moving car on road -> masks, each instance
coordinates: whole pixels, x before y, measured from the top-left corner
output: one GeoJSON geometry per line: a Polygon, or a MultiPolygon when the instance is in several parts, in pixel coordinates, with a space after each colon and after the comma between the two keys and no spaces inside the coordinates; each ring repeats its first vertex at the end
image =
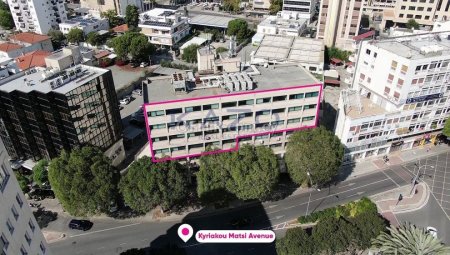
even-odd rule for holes
{"type": "Polygon", "coordinates": [[[149,63],[147,62],[142,62],[140,65],[140,67],[143,67],[141,68],[149,66],[149,63]]]}
{"type": "Polygon", "coordinates": [[[430,234],[436,238],[437,238],[437,229],[433,227],[429,226],[426,228],[426,232],[430,234]]]}
{"type": "Polygon", "coordinates": [[[121,99],[119,102],[121,105],[128,105],[130,103],[130,99],[126,98],[121,99]]]}
{"type": "Polygon", "coordinates": [[[86,231],[92,228],[93,224],[91,221],[86,220],[82,220],[72,219],[69,223],[69,228],[72,229],[81,230],[86,231]]]}

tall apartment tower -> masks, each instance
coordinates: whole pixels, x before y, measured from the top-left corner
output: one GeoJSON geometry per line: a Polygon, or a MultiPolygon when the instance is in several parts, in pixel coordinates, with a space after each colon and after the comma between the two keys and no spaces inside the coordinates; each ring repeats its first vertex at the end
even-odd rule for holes
{"type": "Polygon", "coordinates": [[[352,50],[352,38],[358,34],[362,12],[361,10],[362,6],[362,0],[351,0],[347,1],[341,0],[323,0],[321,3],[318,21],[317,34],[317,39],[323,39],[326,46],[330,47],[333,46],[348,50],[352,50]]]}
{"type": "Polygon", "coordinates": [[[4,79],[0,83],[0,135],[10,156],[14,159],[19,158],[37,160],[44,158],[49,159],[58,156],[61,150],[70,150],[85,145],[91,145],[101,148],[113,161],[120,160],[124,153],[121,135],[122,130],[121,121],[112,75],[110,70],[82,65],[77,65],[61,71],[55,68],[49,69],[38,67],[22,72],[4,79]]]}
{"type": "Polygon", "coordinates": [[[292,17],[290,18],[301,19],[308,19],[310,22],[315,13],[315,5],[316,1],[314,0],[283,0],[283,8],[282,10],[284,15],[288,14],[292,17]]]}
{"type": "Polygon", "coordinates": [[[21,190],[13,172],[10,166],[9,157],[3,143],[0,139],[0,227],[0,255],[23,255],[28,254],[49,255],[51,254],[41,231],[21,190]]]}
{"type": "Polygon", "coordinates": [[[46,1],[38,0],[10,0],[8,1],[16,28],[21,31],[28,32],[33,32],[41,34],[47,34],[51,28],[58,29],[58,24],[67,20],[67,13],[65,7],[65,0],[50,0],[46,1]]]}
{"type": "Polygon", "coordinates": [[[404,150],[434,142],[444,126],[445,121],[450,115],[450,32],[442,32],[379,40],[362,41],[358,53],[354,77],[351,90],[342,92],[339,102],[338,119],[336,123],[335,132],[347,149],[345,159],[350,161],[388,153],[393,151],[404,150]]]}

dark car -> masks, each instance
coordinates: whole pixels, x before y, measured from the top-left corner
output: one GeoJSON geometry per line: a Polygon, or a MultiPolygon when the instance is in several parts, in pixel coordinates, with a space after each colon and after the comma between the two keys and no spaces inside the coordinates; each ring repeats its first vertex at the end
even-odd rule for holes
{"type": "Polygon", "coordinates": [[[86,231],[92,228],[93,224],[91,221],[87,220],[82,220],[72,219],[69,223],[69,228],[72,229],[81,230],[86,231]]]}
{"type": "Polygon", "coordinates": [[[236,229],[239,229],[247,226],[250,225],[251,221],[251,219],[243,217],[241,218],[236,218],[231,220],[230,223],[231,226],[236,229]]]}
{"type": "Polygon", "coordinates": [[[55,197],[55,195],[53,191],[49,189],[33,189],[29,194],[30,198],[35,199],[43,199],[47,198],[54,199],[55,197]]]}

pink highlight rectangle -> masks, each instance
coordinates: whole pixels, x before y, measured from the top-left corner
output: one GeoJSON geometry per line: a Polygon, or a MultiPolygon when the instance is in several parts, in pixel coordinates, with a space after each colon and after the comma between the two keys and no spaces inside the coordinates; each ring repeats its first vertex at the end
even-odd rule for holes
{"type": "Polygon", "coordinates": [[[143,105],[144,109],[144,115],[151,156],[152,162],[156,163],[171,160],[175,160],[208,155],[226,152],[230,152],[235,151],[239,149],[239,139],[242,138],[257,136],[271,134],[284,132],[295,131],[317,127],[318,125],[319,114],[320,104],[322,97],[323,86],[322,82],[317,84],[305,85],[281,88],[264,90],[252,91],[241,92],[235,93],[201,97],[182,99],[173,100],[156,102],[150,103],[146,103],[143,105]],[[239,134],[236,138],[236,147],[228,149],[224,149],[213,151],[204,152],[173,157],[165,157],[161,159],[155,158],[151,136],[147,111],[147,106],[151,106],[165,104],[189,101],[200,100],[215,98],[220,98],[239,95],[256,94],[277,91],[296,89],[301,88],[316,87],[319,86],[319,92],[314,125],[297,127],[297,128],[284,129],[280,130],[256,133],[239,136],[239,134]]]}

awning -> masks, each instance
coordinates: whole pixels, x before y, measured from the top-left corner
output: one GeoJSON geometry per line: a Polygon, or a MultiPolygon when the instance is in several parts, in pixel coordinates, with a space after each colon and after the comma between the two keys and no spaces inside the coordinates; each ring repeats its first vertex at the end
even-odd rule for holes
{"type": "Polygon", "coordinates": [[[106,58],[113,59],[117,57],[117,55],[115,54],[111,54],[106,58]]]}
{"type": "Polygon", "coordinates": [[[338,64],[343,62],[339,59],[335,58],[334,58],[329,59],[331,60],[331,63],[338,64]]]}
{"type": "Polygon", "coordinates": [[[96,57],[94,58],[99,59],[105,57],[111,54],[110,52],[105,50],[106,51],[101,51],[93,56],[96,57]]]}
{"type": "Polygon", "coordinates": [[[324,83],[327,84],[340,85],[340,81],[336,80],[328,79],[329,80],[325,80],[324,83]]]}
{"type": "Polygon", "coordinates": [[[355,36],[352,38],[354,41],[358,41],[369,37],[375,35],[375,30],[372,30],[370,31],[357,36],[355,36]]]}

